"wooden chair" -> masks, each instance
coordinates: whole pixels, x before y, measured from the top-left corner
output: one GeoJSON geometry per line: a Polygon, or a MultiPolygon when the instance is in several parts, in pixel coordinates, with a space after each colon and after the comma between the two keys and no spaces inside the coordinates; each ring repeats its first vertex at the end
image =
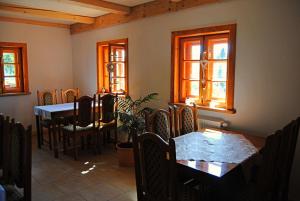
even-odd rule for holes
{"type": "Polygon", "coordinates": [[[103,133],[103,144],[104,142],[109,141],[110,135],[109,136],[107,132],[113,130],[114,130],[114,142],[116,145],[118,141],[117,124],[117,116],[115,113],[117,109],[118,103],[118,98],[117,94],[103,94],[105,95],[98,94],[98,104],[101,105],[100,114],[99,134],[103,133]]]}
{"type": "Polygon", "coordinates": [[[5,179],[3,183],[2,183],[6,192],[6,200],[18,200],[31,201],[31,160],[32,162],[31,153],[31,145],[32,129],[30,125],[26,130],[21,123],[14,123],[14,121],[9,122],[9,119],[7,118],[4,124],[5,129],[6,151],[7,156],[5,163],[6,164],[5,169],[8,168],[6,172],[5,179]],[[22,194],[16,187],[24,189],[22,194]]]}
{"type": "Polygon", "coordinates": [[[158,135],[154,133],[147,132],[138,136],[139,135],[133,134],[134,152],[135,161],[136,179],[138,201],[168,201],[187,200],[191,201],[196,200],[196,196],[193,196],[193,193],[189,192],[190,188],[185,185],[181,185],[177,180],[178,176],[176,170],[176,161],[175,142],[171,137],[168,143],[164,140],[158,135]]]}
{"type": "Polygon", "coordinates": [[[78,88],[74,89],[67,89],[65,90],[61,89],[61,102],[64,103],[70,103],[74,101],[74,97],[78,97],[80,96],[80,92],[78,88]]]}
{"type": "Polygon", "coordinates": [[[197,110],[196,105],[191,106],[183,105],[174,105],[175,111],[174,117],[175,125],[175,135],[178,136],[189,133],[195,131],[197,131],[197,110]]]}
{"type": "Polygon", "coordinates": [[[296,119],[298,120],[293,121],[287,125],[281,130],[278,131],[274,134],[269,136],[266,141],[264,148],[261,152],[262,156],[262,163],[259,168],[257,176],[255,181],[249,184],[233,199],[230,200],[245,201],[254,201],[258,200],[265,201],[288,201],[289,179],[295,151],[298,134],[299,132],[300,118],[296,119]]]}
{"type": "Polygon", "coordinates": [[[150,113],[146,113],[145,117],[146,131],[148,132],[152,132],[157,133],[160,137],[166,141],[170,140],[168,139],[172,137],[173,137],[172,132],[172,125],[171,116],[170,112],[167,111],[163,109],[158,109],[149,114],[150,113]]]}
{"type": "MultiPolygon", "coordinates": [[[[71,147],[68,147],[68,149],[72,149],[74,153],[74,159],[77,160],[78,156],[78,147],[80,147],[81,146],[77,144],[77,139],[79,138],[80,139],[85,136],[89,136],[97,138],[98,126],[101,123],[95,121],[96,107],[100,107],[99,105],[95,107],[96,99],[96,95],[92,96],[94,97],[84,96],[83,96],[78,99],[77,100],[75,95],[73,102],[74,102],[73,120],[71,124],[63,127],[63,140],[64,152],[66,152],[67,148],[67,139],[72,138],[72,143],[71,147]]],[[[94,147],[95,151],[96,151],[98,143],[96,138],[94,141],[94,147]]]]}
{"type": "MultiPolygon", "coordinates": [[[[49,148],[51,151],[52,147],[52,124],[51,120],[47,119],[42,119],[44,118],[40,117],[40,125],[41,141],[43,145],[45,142],[49,144],[49,148]],[[46,128],[48,131],[48,141],[46,140],[44,140],[43,129],[44,128],[46,128]]],[[[38,90],[37,93],[37,97],[38,105],[40,106],[57,104],[57,89],[50,91],[47,90],[42,92],[38,90]]]]}
{"type": "Polygon", "coordinates": [[[2,169],[3,165],[3,152],[4,150],[3,149],[4,145],[3,141],[4,143],[3,138],[3,130],[4,120],[4,116],[1,112],[0,115],[0,169],[2,169]]]}

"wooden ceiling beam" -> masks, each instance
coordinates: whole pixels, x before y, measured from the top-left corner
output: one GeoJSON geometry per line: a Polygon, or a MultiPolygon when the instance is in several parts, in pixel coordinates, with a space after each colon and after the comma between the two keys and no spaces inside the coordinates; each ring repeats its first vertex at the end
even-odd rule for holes
{"type": "Polygon", "coordinates": [[[20,6],[11,4],[0,3],[0,10],[14,12],[16,12],[31,15],[39,16],[47,18],[57,19],[71,21],[77,23],[91,24],[95,22],[95,18],[77,15],[56,11],[40,9],[25,7],[20,6]]]}
{"type": "Polygon", "coordinates": [[[71,0],[69,1],[75,2],[89,6],[93,7],[94,8],[98,8],[102,10],[105,10],[111,13],[120,14],[128,14],[130,11],[130,7],[119,4],[114,3],[102,0],[71,0]]]}
{"type": "Polygon", "coordinates": [[[43,26],[55,27],[60,28],[64,28],[69,29],[70,27],[70,25],[66,24],[54,23],[50,22],[46,22],[34,20],[25,19],[17,18],[8,17],[0,16],[0,21],[7,22],[21,23],[25,24],[29,24],[43,26]]]}
{"type": "Polygon", "coordinates": [[[156,0],[150,2],[138,5],[131,8],[131,12],[127,15],[109,14],[97,17],[95,23],[88,25],[77,23],[71,25],[71,34],[74,34],[86,31],[108,27],[116,25],[130,22],[136,20],[149,17],[178,11],[189,8],[203,5],[208,4],[221,2],[225,0],[190,0],[172,1],[160,0],[156,0]]]}

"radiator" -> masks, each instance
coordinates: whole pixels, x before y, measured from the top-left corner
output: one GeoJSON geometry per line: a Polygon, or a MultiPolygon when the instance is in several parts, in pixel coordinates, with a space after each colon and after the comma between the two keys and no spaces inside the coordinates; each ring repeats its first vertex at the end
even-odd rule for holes
{"type": "Polygon", "coordinates": [[[229,123],[221,119],[214,118],[210,117],[204,117],[200,116],[202,117],[198,117],[197,121],[198,125],[198,129],[210,128],[214,128],[225,129],[229,126],[229,123]]]}

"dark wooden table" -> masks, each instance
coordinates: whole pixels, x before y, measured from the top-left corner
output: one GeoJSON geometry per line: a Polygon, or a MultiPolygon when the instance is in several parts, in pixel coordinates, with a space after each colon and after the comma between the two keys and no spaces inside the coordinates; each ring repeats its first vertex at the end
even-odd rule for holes
{"type": "MultiPolygon", "coordinates": [[[[186,169],[187,169],[196,174],[200,174],[200,175],[209,177],[217,179],[222,177],[232,171],[236,168],[242,164],[247,162],[247,161],[252,159],[261,149],[264,145],[265,141],[265,139],[261,137],[248,135],[246,134],[232,131],[216,130],[217,132],[221,132],[222,135],[231,134],[238,134],[241,136],[245,137],[257,150],[257,152],[250,157],[245,158],[242,162],[238,163],[215,162],[211,162],[196,160],[177,160],[177,163],[184,167],[186,169]]],[[[184,137],[186,141],[187,141],[191,140],[191,136],[190,134],[186,134],[186,135],[180,137],[184,137]]],[[[203,130],[202,132],[199,132],[199,135],[203,134],[203,130]]],[[[176,139],[175,137],[175,141],[176,143],[176,139]]]]}

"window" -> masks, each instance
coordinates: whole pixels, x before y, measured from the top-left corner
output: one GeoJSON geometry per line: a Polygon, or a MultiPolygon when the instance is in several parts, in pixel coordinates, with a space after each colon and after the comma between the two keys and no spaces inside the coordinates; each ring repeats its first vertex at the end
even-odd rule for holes
{"type": "Polygon", "coordinates": [[[27,45],[23,43],[14,43],[0,42],[0,55],[1,61],[0,72],[0,76],[1,80],[0,81],[1,85],[0,94],[6,94],[21,93],[28,92],[28,84],[27,61],[27,45]]]}
{"type": "Polygon", "coordinates": [[[172,35],[172,77],[171,102],[178,103],[184,103],[195,102],[200,108],[210,110],[234,112],[233,102],[234,82],[235,48],[235,43],[236,25],[226,25],[214,27],[202,28],[194,30],[173,32],[172,35]]]}
{"type": "Polygon", "coordinates": [[[105,89],[105,92],[120,93],[124,92],[128,93],[128,39],[121,39],[120,40],[116,40],[97,43],[98,65],[97,73],[98,77],[98,92],[103,92],[105,89]],[[109,73],[108,67],[111,63],[111,73],[109,73]]]}

